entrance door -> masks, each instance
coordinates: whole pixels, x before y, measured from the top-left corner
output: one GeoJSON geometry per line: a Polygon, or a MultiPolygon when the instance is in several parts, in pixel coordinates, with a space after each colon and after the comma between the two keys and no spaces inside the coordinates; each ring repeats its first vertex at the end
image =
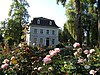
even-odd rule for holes
{"type": "Polygon", "coordinates": [[[49,46],[49,38],[46,38],[46,46],[49,46]]]}

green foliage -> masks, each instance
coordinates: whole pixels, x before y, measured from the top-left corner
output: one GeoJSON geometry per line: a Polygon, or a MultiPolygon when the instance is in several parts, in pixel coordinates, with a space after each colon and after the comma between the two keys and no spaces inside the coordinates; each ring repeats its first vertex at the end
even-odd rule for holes
{"type": "Polygon", "coordinates": [[[64,44],[62,43],[58,43],[60,44],[56,45],[56,48],[65,48],[64,44]]]}
{"type": "Polygon", "coordinates": [[[7,68],[1,67],[0,70],[0,74],[4,74],[2,75],[8,74],[15,75],[13,74],[21,75],[25,74],[32,75],[63,75],[67,74],[71,75],[76,74],[83,75],[81,74],[88,75],[89,75],[89,71],[92,70],[92,69],[97,71],[96,75],[97,74],[100,74],[100,69],[99,71],[100,64],[99,66],[100,60],[100,55],[99,48],[95,47],[95,49],[92,49],[92,51],[90,51],[91,49],[88,48],[88,49],[86,47],[82,49],[80,47],[76,47],[75,49],[72,47],[69,48],[67,47],[59,50],[61,51],[54,55],[51,54],[50,59],[51,57],[52,62],[48,63],[44,65],[43,63],[43,59],[48,55],[50,54],[50,50],[51,50],[55,49],[52,47],[48,47],[48,49],[43,49],[45,48],[40,49],[40,47],[36,46],[31,47],[26,44],[25,42],[21,42],[19,46],[14,46],[14,48],[10,48],[8,44],[5,44],[3,48],[0,43],[0,66],[5,65],[3,64],[8,64],[7,68]],[[83,52],[87,49],[89,52],[90,53],[85,54],[85,52],[83,52]],[[90,55],[88,58],[87,55],[90,54],[90,55]],[[89,68],[87,67],[85,66],[89,66],[89,68]],[[74,53],[77,52],[77,54],[74,53]]]}
{"type": "MultiPolygon", "coordinates": [[[[88,30],[89,30],[87,35],[87,39],[88,45],[92,43],[93,43],[93,45],[97,45],[98,43],[100,44],[100,38],[99,34],[100,36],[100,31],[99,31],[100,29],[99,24],[100,26],[99,20],[100,20],[99,16],[100,18],[100,1],[98,0],[70,0],[68,1],[70,2],[66,3],[67,0],[57,0],[57,5],[60,1],[64,7],[65,5],[66,7],[66,12],[68,20],[67,19],[67,24],[72,24],[69,26],[67,27],[69,27],[73,24],[77,26],[73,26],[76,27],[77,31],[76,29],[76,33],[71,34],[73,33],[70,34],[72,35],[76,35],[77,39],[77,41],[81,43],[82,42],[84,42],[84,37],[82,36],[83,34],[83,29],[85,28],[82,28],[84,24],[84,23],[88,26],[87,27],[89,26],[88,30]],[[82,14],[86,15],[90,15],[93,17],[86,17],[88,18],[82,16],[84,15],[82,14]],[[95,41],[97,44],[94,44],[95,43],[91,40],[95,40],[95,41]],[[73,11],[74,9],[76,13],[73,13],[73,11]],[[83,23],[83,20],[86,18],[86,19],[83,23]],[[95,13],[96,17],[94,15],[95,13]],[[91,19],[90,20],[90,21],[87,20],[91,19]],[[93,26],[93,27],[91,26],[92,24],[93,26]],[[96,31],[91,31],[93,30],[94,30],[96,31]],[[91,34],[92,32],[92,36],[91,34]],[[84,18],[81,18],[82,17],[84,18]],[[91,30],[90,29],[91,27],[91,30]],[[83,38],[80,38],[81,37],[83,38]],[[93,42],[90,42],[91,41],[93,42]]],[[[71,29],[69,29],[69,33],[70,32],[73,32],[71,30],[73,30],[73,28],[72,26],[71,29]]]]}
{"type": "MultiPolygon", "coordinates": [[[[93,1],[89,0],[80,0],[78,3],[78,0],[72,1],[74,0],[69,0],[68,4],[67,2],[66,5],[66,15],[68,19],[66,22],[66,24],[64,24],[64,28],[63,32],[66,33],[66,29],[68,32],[67,34],[63,34],[62,38],[63,37],[66,36],[69,32],[71,36],[77,41],[81,40],[79,41],[81,42],[79,43],[84,42],[84,31],[87,31],[87,37],[86,42],[87,40],[87,45],[93,46],[94,45],[97,45],[97,42],[99,36],[98,35],[98,21],[97,14],[98,16],[97,11],[98,13],[97,8],[97,4],[98,0],[96,3],[96,0],[91,0],[93,1]],[[98,37],[96,37],[97,35],[98,37]],[[90,44],[94,44],[92,45],[90,44]]],[[[69,40],[68,36],[67,37],[69,40]]]]}
{"type": "Polygon", "coordinates": [[[28,22],[29,15],[27,9],[29,6],[29,5],[26,0],[12,0],[12,3],[8,14],[9,16],[9,17],[5,22],[7,23],[3,24],[7,27],[5,28],[4,29],[4,37],[6,41],[5,42],[9,41],[9,38],[13,40],[13,42],[17,43],[18,44],[24,37],[23,33],[24,35],[23,30],[23,25],[26,25],[28,22]]]}
{"type": "Polygon", "coordinates": [[[57,4],[59,4],[60,1],[62,5],[65,6],[67,0],[57,0],[57,4]]]}

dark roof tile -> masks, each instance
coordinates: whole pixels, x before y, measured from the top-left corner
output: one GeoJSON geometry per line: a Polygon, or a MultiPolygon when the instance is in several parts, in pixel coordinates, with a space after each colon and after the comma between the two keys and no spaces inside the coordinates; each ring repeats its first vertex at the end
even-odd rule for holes
{"type": "Polygon", "coordinates": [[[30,24],[31,25],[33,26],[36,25],[44,26],[55,27],[59,28],[56,24],[54,20],[49,19],[42,17],[36,17],[35,19],[34,17],[30,24]],[[40,20],[40,24],[37,24],[37,20],[40,20]],[[52,21],[52,25],[49,24],[50,21],[52,21]]]}

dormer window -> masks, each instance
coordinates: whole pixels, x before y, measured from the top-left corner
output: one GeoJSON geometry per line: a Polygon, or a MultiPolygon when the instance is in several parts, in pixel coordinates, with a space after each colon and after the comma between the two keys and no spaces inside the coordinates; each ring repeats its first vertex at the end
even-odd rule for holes
{"type": "Polygon", "coordinates": [[[40,24],[40,20],[38,18],[37,23],[38,24],[40,24]]]}
{"type": "Polygon", "coordinates": [[[49,25],[52,25],[52,21],[51,22],[50,20],[49,25]]]}

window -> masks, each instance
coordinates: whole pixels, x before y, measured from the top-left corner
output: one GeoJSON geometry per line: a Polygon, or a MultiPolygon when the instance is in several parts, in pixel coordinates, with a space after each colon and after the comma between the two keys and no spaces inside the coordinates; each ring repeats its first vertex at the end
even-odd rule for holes
{"type": "Polygon", "coordinates": [[[50,20],[49,25],[52,25],[52,21],[51,22],[50,20]]]}
{"type": "Polygon", "coordinates": [[[37,38],[34,38],[33,42],[36,44],[37,40],[37,38]]]}
{"type": "Polygon", "coordinates": [[[53,31],[52,29],[52,35],[56,34],[55,33],[54,29],[53,31]]]}
{"type": "Polygon", "coordinates": [[[40,33],[43,34],[43,29],[40,29],[40,33]]]}
{"type": "Polygon", "coordinates": [[[37,23],[38,24],[40,24],[40,20],[38,18],[37,23]]]}
{"type": "Polygon", "coordinates": [[[49,30],[47,30],[46,33],[49,34],[49,30]]]}
{"type": "Polygon", "coordinates": [[[34,33],[36,34],[37,33],[37,29],[34,29],[34,33]]]}
{"type": "Polygon", "coordinates": [[[43,38],[40,38],[40,43],[43,43],[43,38]]]}
{"type": "Polygon", "coordinates": [[[54,44],[55,40],[56,39],[52,39],[52,44],[54,44]]]}

